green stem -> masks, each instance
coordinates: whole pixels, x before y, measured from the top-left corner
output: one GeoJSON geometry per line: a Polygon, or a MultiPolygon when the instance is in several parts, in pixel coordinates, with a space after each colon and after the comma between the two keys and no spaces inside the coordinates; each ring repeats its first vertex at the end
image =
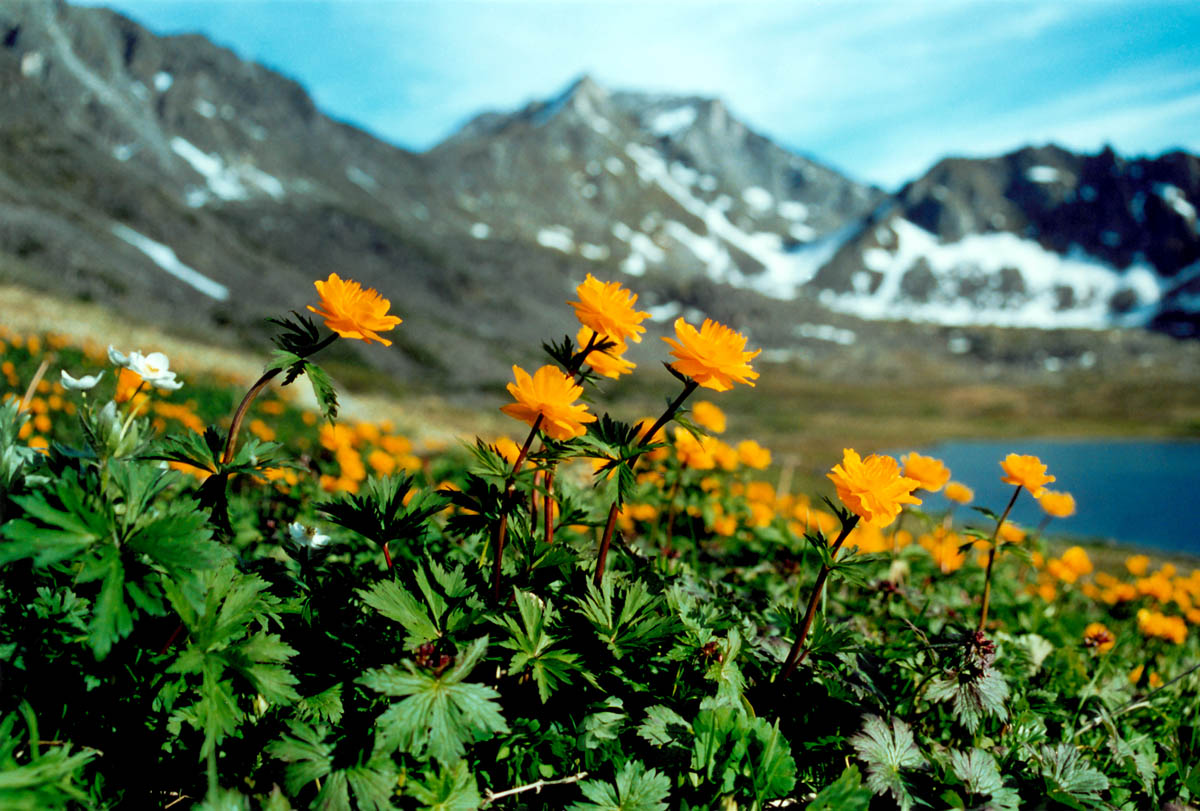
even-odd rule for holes
{"type": "MultiPolygon", "coordinates": [[[[221,459],[221,465],[227,465],[233,460],[238,434],[246,413],[253,401],[265,386],[284,370],[280,368],[266,371],[246,394],[235,412],[221,459]]],[[[305,360],[331,344],[339,337],[337,333],[333,333],[314,346],[310,351],[300,357],[305,360]]]]}
{"type": "Polygon", "coordinates": [[[996,555],[998,535],[1001,527],[1007,518],[1023,486],[1018,484],[1006,508],[998,521],[992,536],[990,546],[985,576],[985,581],[980,618],[977,628],[978,632],[983,633],[987,619],[991,592],[991,576],[996,555]]]}
{"type": "MultiPolygon", "coordinates": [[[[813,587],[802,624],[801,629],[786,658],[776,681],[781,683],[788,679],[806,656],[808,651],[801,652],[814,620],[818,604],[831,568],[830,564],[823,563],[813,587]]],[[[859,515],[853,515],[843,526],[830,551],[830,561],[834,561],[844,541],[857,525],[860,519],[859,515]]]]}
{"type": "Polygon", "coordinates": [[[214,799],[219,788],[218,778],[216,746],[214,741],[207,754],[206,765],[208,788],[208,796],[214,799]]]}
{"type": "MultiPolygon", "coordinates": [[[[638,451],[628,462],[631,471],[633,470],[645,451],[645,447],[652,441],[655,435],[676,413],[685,400],[695,391],[699,384],[694,380],[688,379],[681,392],[643,436],[638,451]]],[[[599,585],[603,576],[607,556],[615,526],[619,497],[611,505],[604,533],[599,546],[594,582],[599,585]]]]}

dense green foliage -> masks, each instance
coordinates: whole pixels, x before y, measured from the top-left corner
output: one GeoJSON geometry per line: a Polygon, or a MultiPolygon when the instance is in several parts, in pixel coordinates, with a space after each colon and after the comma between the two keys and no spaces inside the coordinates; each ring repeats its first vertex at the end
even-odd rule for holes
{"type": "MultiPolygon", "coordinates": [[[[76,416],[56,418],[55,441],[43,453],[28,447],[16,398],[0,410],[0,808],[159,807],[179,802],[205,808],[568,808],[574,811],[784,807],[1145,808],[1200,796],[1200,733],[1194,633],[1181,640],[1146,633],[1137,610],[1156,603],[1143,593],[1108,605],[1068,578],[1040,592],[1029,546],[1003,547],[993,574],[990,623],[976,632],[985,571],[973,561],[951,568],[916,543],[873,554],[854,553],[855,535],[835,560],[828,544],[849,513],[775,495],[765,516],[745,469],[725,472],[690,468],[674,448],[635,468],[639,431],[606,416],[576,440],[535,442],[519,475],[492,443],[422,454],[408,468],[346,488],[348,438],[307,423],[292,405],[271,416],[278,442],[243,436],[226,462],[227,429],[190,430],[171,420],[158,432],[134,399],[119,404],[98,396],[104,386],[74,397],[76,416]],[[799,668],[784,681],[778,676],[821,565],[831,568],[823,605],[799,668]],[[597,548],[613,499],[645,510],[623,512],[606,569],[596,583],[597,548]],[[1116,646],[1085,644],[1089,622],[1106,621],[1116,646]],[[492,567],[501,521],[507,542],[497,580],[492,567]],[[806,510],[829,521],[796,522],[806,510]]],[[[337,399],[297,337],[270,367],[315,380],[319,401],[331,412],[337,399]]],[[[190,382],[209,421],[232,411],[237,396],[222,382],[190,382]]],[[[944,518],[912,511],[907,526],[939,527],[944,518]]],[[[32,374],[34,354],[21,351],[15,375],[32,374]]]]}

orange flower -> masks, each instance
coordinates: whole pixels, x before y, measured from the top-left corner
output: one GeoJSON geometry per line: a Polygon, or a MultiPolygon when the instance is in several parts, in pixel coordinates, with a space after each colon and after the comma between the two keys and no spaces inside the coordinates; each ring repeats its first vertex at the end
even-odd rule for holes
{"type": "Polygon", "coordinates": [[[367,342],[376,341],[388,347],[393,342],[378,335],[378,331],[390,331],[401,323],[401,318],[388,314],[390,301],[380,296],[377,291],[371,288],[364,290],[358,282],[348,280],[344,281],[335,273],[331,273],[327,280],[313,282],[321,299],[321,310],[310,305],[306,308],[324,318],[326,326],[341,337],[357,339],[367,342]]]}
{"type": "Polygon", "coordinates": [[[524,370],[514,365],[512,369],[516,383],[507,384],[507,389],[517,402],[501,407],[502,412],[531,426],[542,416],[541,428],[549,437],[559,440],[566,440],[583,435],[586,431],[583,424],[597,420],[594,415],[587,413],[587,405],[574,403],[582,393],[582,387],[575,384],[573,379],[554,366],[546,365],[538,369],[532,377],[524,370]]]}
{"type": "Polygon", "coordinates": [[[1129,555],[1125,560],[1125,566],[1132,575],[1139,577],[1144,576],[1147,572],[1150,561],[1149,557],[1143,554],[1129,555]]]}
{"type": "Polygon", "coordinates": [[[1115,646],[1115,638],[1111,632],[1103,623],[1093,622],[1086,627],[1084,633],[1084,646],[1088,648],[1093,648],[1102,653],[1109,651],[1115,646]]]}
{"type": "Polygon", "coordinates": [[[699,331],[679,317],[674,324],[677,341],[667,337],[662,338],[673,347],[672,355],[677,359],[671,365],[676,371],[692,379],[701,386],[719,391],[732,390],[734,382],[745,383],[754,387],[753,380],[758,378],[759,374],[751,369],[749,362],[760,353],[762,349],[751,352],[744,351],[746,336],[706,318],[699,331]]]}
{"type": "Polygon", "coordinates": [[[705,400],[694,402],[692,409],[692,416],[695,423],[713,433],[719,434],[725,432],[727,423],[726,416],[722,410],[712,402],[705,400]]]}
{"type": "Polygon", "coordinates": [[[567,302],[574,308],[579,322],[602,336],[619,341],[630,340],[641,343],[641,333],[646,331],[639,323],[649,317],[649,313],[633,310],[638,296],[625,289],[617,282],[602,283],[589,273],[584,282],[577,287],[578,302],[567,302]]]}
{"type": "MultiPolygon", "coordinates": [[[[637,365],[623,357],[628,347],[623,341],[615,340],[614,345],[605,350],[595,350],[589,353],[585,361],[596,373],[609,378],[616,379],[622,374],[630,373],[637,365]]],[[[595,332],[586,326],[582,326],[577,335],[577,342],[581,350],[587,346],[595,332]]]]}
{"type": "Polygon", "coordinates": [[[835,483],[838,497],[846,507],[859,516],[869,525],[881,528],[891,524],[899,514],[904,504],[920,505],[922,501],[911,494],[920,485],[919,481],[901,476],[896,460],[888,456],[872,454],[863,460],[854,449],[845,449],[842,463],[834,466],[831,473],[826,475],[835,483]]]}
{"type": "Polygon", "coordinates": [[[1038,499],[1042,508],[1048,515],[1058,518],[1068,518],[1076,513],[1076,501],[1070,493],[1045,490],[1038,499]]]}
{"type": "Polygon", "coordinates": [[[741,463],[750,468],[761,470],[771,466],[771,451],[753,440],[744,440],[737,445],[738,455],[741,463]]]}
{"type": "Polygon", "coordinates": [[[1087,553],[1081,546],[1073,546],[1064,551],[1062,558],[1062,563],[1070,569],[1078,576],[1088,574],[1093,571],[1093,566],[1087,553]]]}
{"type": "Polygon", "coordinates": [[[1027,455],[1020,455],[1013,453],[1008,455],[1004,461],[1000,463],[1006,475],[1001,478],[1004,483],[1025,487],[1034,498],[1039,498],[1043,493],[1045,484],[1055,481],[1056,477],[1046,475],[1047,466],[1040,461],[1037,456],[1027,455]]]}
{"type": "Polygon", "coordinates": [[[932,493],[940,491],[950,478],[950,471],[942,460],[912,452],[902,458],[904,476],[918,481],[920,488],[932,493]]]}
{"type": "Polygon", "coordinates": [[[944,497],[959,504],[968,504],[974,497],[974,493],[972,489],[961,483],[952,481],[945,485],[944,497]]]}

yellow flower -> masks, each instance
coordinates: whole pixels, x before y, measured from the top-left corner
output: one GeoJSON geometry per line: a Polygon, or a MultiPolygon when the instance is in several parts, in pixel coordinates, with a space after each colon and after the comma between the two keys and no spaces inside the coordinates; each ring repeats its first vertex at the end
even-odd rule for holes
{"type": "Polygon", "coordinates": [[[960,550],[964,544],[963,539],[951,530],[941,527],[937,527],[932,535],[922,535],[918,542],[924,548],[928,550],[943,574],[949,574],[961,568],[966,559],[966,554],[960,550]]]}
{"type": "Polygon", "coordinates": [[[1025,531],[1018,526],[1008,521],[1006,521],[1000,528],[998,534],[1001,541],[1011,543],[1020,543],[1025,540],[1026,535],[1025,531]]]}
{"type": "MultiPolygon", "coordinates": [[[[596,373],[609,378],[616,379],[622,374],[630,373],[637,365],[623,357],[628,348],[624,341],[614,340],[614,345],[605,350],[594,350],[588,354],[585,361],[596,373]]],[[[595,333],[587,326],[582,326],[577,335],[577,342],[581,350],[586,347],[595,333]]]]}
{"type": "Polygon", "coordinates": [[[758,378],[759,374],[751,369],[749,362],[760,353],[762,349],[751,352],[744,352],[746,337],[725,326],[706,318],[699,331],[681,318],[677,318],[674,324],[677,340],[666,337],[662,339],[673,347],[672,355],[678,359],[670,365],[679,373],[691,378],[701,386],[719,391],[732,390],[734,382],[745,383],[754,387],[753,380],[758,378]]]}
{"type": "Polygon", "coordinates": [[[710,401],[702,400],[694,403],[692,407],[692,417],[696,424],[716,434],[725,433],[727,420],[723,411],[710,401]]]}
{"type": "Polygon", "coordinates": [[[1109,651],[1115,646],[1115,638],[1109,629],[1102,623],[1096,622],[1092,622],[1085,628],[1083,645],[1088,648],[1093,648],[1102,653],[1109,651]]]}
{"type": "Polygon", "coordinates": [[[1081,546],[1073,546],[1064,551],[1061,561],[1077,575],[1084,575],[1093,572],[1093,566],[1087,553],[1081,546]]]}
{"type": "Polygon", "coordinates": [[[1144,576],[1147,572],[1150,561],[1149,556],[1142,554],[1128,556],[1125,560],[1125,564],[1127,569],[1131,575],[1138,577],[1144,576]]]}
{"type": "Polygon", "coordinates": [[[742,464],[753,469],[763,470],[771,465],[771,452],[753,440],[744,440],[737,445],[738,456],[742,464]]]}
{"type": "Polygon", "coordinates": [[[1025,487],[1035,499],[1040,497],[1044,490],[1044,485],[1057,479],[1053,476],[1046,475],[1047,466],[1040,461],[1037,456],[1027,455],[1020,455],[1013,453],[1007,456],[1004,461],[1000,463],[1006,475],[1001,478],[1004,483],[1025,487]]]}
{"type": "Polygon", "coordinates": [[[950,500],[960,504],[968,504],[974,497],[974,493],[972,489],[959,482],[952,481],[945,485],[944,496],[950,500]]]}
{"type": "Polygon", "coordinates": [[[1145,664],[1140,664],[1128,673],[1128,681],[1132,684],[1136,684],[1141,678],[1145,668],[1145,664]]]}
{"type": "Polygon", "coordinates": [[[501,407],[502,412],[532,426],[541,417],[541,427],[547,436],[561,441],[581,436],[585,433],[584,423],[593,422],[598,418],[587,412],[587,405],[574,403],[582,395],[582,387],[575,384],[573,379],[553,365],[542,366],[531,376],[515,364],[512,368],[516,383],[507,384],[507,389],[517,402],[501,407]]]}
{"type": "Polygon", "coordinates": [[[899,514],[904,504],[920,505],[922,501],[911,494],[919,486],[919,482],[901,475],[896,460],[888,456],[872,454],[863,460],[853,449],[845,449],[842,463],[834,466],[831,473],[826,476],[835,483],[838,497],[847,508],[858,515],[870,525],[882,528],[892,523],[899,514]]]}
{"type": "Polygon", "coordinates": [[[1039,503],[1044,511],[1049,515],[1058,518],[1068,518],[1076,513],[1076,501],[1070,493],[1045,490],[1038,499],[1039,503]]]}
{"type": "Polygon", "coordinates": [[[942,460],[912,452],[902,458],[904,476],[918,481],[920,488],[932,493],[940,491],[950,478],[950,471],[942,460]]]}
{"type": "Polygon", "coordinates": [[[682,466],[697,470],[710,470],[715,468],[716,461],[713,455],[713,440],[710,436],[697,438],[685,428],[679,427],[674,430],[675,448],[677,457],[682,466]]]}
{"type": "Polygon", "coordinates": [[[331,273],[327,280],[313,282],[321,299],[321,310],[310,305],[306,308],[324,318],[325,326],[342,337],[362,340],[366,342],[376,341],[388,347],[393,342],[379,336],[377,332],[393,330],[402,321],[399,317],[388,314],[390,301],[380,296],[376,290],[369,288],[364,290],[358,282],[348,280],[344,281],[335,273],[331,273]]]}
{"type": "Polygon", "coordinates": [[[568,302],[574,309],[580,323],[602,336],[617,341],[631,340],[640,343],[645,328],[640,325],[642,321],[649,317],[649,313],[633,310],[638,296],[622,288],[619,282],[604,283],[598,280],[589,273],[584,282],[577,287],[578,302],[568,302]]]}

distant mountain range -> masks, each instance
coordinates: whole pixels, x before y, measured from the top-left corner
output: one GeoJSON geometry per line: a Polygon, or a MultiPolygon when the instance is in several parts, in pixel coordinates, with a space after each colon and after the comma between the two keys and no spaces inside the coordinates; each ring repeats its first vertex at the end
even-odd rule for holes
{"type": "Polygon", "coordinates": [[[948,325],[1143,326],[1181,337],[1200,335],[1200,157],[1180,152],[1130,160],[1108,151],[1087,157],[1048,145],[990,159],[946,159],[893,195],[858,183],[749,129],[718,100],[610,91],[584,76],[555,97],[517,111],[483,113],[428,153],[412,154],[323,115],[297,83],[196,36],[159,37],[116,13],[43,0],[8,0],[0,12],[0,279],[96,300],[188,333],[258,334],[262,317],[312,301],[312,280],[336,271],[387,293],[406,324],[394,334],[401,351],[379,361],[390,370],[462,382],[494,378],[545,338],[566,332],[563,303],[586,273],[630,283],[659,322],[707,314],[752,331],[755,343],[781,353],[812,339],[842,344],[869,319],[910,319],[948,325]]]}

